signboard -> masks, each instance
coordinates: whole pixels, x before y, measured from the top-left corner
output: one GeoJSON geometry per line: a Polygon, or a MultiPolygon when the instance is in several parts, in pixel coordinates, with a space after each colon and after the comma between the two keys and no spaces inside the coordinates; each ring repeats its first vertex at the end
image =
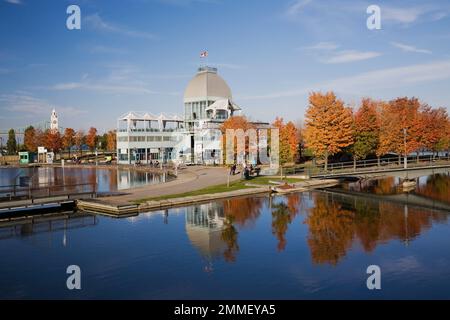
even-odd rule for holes
{"type": "Polygon", "coordinates": [[[48,151],[44,148],[46,147],[38,147],[38,153],[45,153],[48,151]]]}
{"type": "Polygon", "coordinates": [[[47,152],[46,162],[50,164],[52,164],[54,160],[54,154],[53,152],[49,152],[48,154],[47,152]]]}
{"type": "Polygon", "coordinates": [[[159,153],[159,149],[157,148],[151,148],[150,151],[150,153],[159,153]]]}

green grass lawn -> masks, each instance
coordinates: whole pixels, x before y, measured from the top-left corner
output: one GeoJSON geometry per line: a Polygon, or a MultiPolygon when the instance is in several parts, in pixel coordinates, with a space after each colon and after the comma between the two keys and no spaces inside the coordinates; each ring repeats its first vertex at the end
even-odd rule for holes
{"type": "MultiPolygon", "coordinates": [[[[139,204],[149,201],[158,201],[171,199],[202,195],[209,194],[214,194],[252,188],[244,184],[248,183],[264,185],[270,185],[269,181],[280,181],[279,177],[255,177],[248,180],[242,180],[231,182],[229,187],[225,184],[212,186],[197,190],[189,192],[162,196],[156,197],[151,197],[137,200],[132,203],[139,204]]],[[[301,179],[287,178],[282,181],[289,183],[293,183],[302,181],[301,179]]]]}

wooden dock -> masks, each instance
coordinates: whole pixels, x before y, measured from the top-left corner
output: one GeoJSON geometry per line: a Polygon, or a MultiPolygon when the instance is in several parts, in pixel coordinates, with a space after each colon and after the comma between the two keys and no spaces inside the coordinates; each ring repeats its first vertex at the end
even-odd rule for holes
{"type": "Polygon", "coordinates": [[[6,214],[14,212],[36,210],[41,210],[53,207],[62,207],[66,208],[70,207],[74,208],[78,199],[92,199],[97,197],[97,189],[96,184],[79,184],[77,185],[69,185],[59,186],[55,185],[49,186],[32,187],[12,186],[3,187],[0,190],[2,197],[0,197],[0,218],[6,214]]]}
{"type": "Polygon", "coordinates": [[[135,216],[142,212],[146,212],[166,209],[174,207],[190,206],[191,205],[223,199],[249,196],[250,195],[266,195],[271,193],[270,189],[265,187],[259,187],[257,188],[251,188],[227,192],[186,197],[163,200],[145,202],[139,205],[135,204],[123,204],[117,205],[108,203],[107,200],[99,199],[77,200],[77,208],[85,211],[119,218],[135,216]]]}

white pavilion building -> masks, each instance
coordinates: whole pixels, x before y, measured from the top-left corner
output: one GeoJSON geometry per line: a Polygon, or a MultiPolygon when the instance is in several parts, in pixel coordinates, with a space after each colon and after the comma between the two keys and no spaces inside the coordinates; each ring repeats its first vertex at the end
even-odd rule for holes
{"type": "MultiPolygon", "coordinates": [[[[218,74],[216,68],[206,67],[200,67],[196,75],[188,84],[184,94],[184,117],[164,114],[154,115],[147,113],[130,112],[118,118],[117,131],[117,147],[118,163],[127,164],[132,164],[138,161],[145,163],[152,161],[166,162],[170,160],[182,162],[189,164],[210,164],[219,163],[222,157],[219,126],[228,118],[241,112],[241,108],[233,102],[231,90],[227,84],[218,74]]],[[[258,128],[269,128],[269,123],[255,123],[258,128]]]]}

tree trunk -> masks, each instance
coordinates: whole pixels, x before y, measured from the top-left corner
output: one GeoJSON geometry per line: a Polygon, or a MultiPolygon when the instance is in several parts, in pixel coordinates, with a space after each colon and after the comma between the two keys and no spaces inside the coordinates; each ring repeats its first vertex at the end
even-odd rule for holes
{"type": "Polygon", "coordinates": [[[325,171],[328,171],[328,151],[326,151],[325,154],[325,169],[324,167],[325,171]]]}
{"type": "Polygon", "coordinates": [[[356,170],[356,157],[353,157],[353,168],[355,172],[356,170]]]}
{"type": "Polygon", "coordinates": [[[377,162],[379,168],[381,165],[381,157],[379,156],[377,156],[377,162]]]}
{"type": "Polygon", "coordinates": [[[417,163],[421,162],[420,161],[420,153],[421,152],[417,151],[417,163]]]}
{"type": "Polygon", "coordinates": [[[400,166],[402,164],[402,160],[401,162],[402,158],[401,154],[398,155],[398,161],[400,166]]]}

